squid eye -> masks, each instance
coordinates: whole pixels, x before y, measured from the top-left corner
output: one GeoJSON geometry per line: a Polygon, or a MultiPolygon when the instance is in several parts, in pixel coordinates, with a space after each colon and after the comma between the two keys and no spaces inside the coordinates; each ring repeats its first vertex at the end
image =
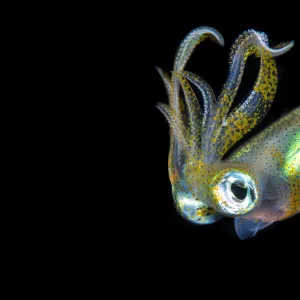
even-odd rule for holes
{"type": "Polygon", "coordinates": [[[242,200],[244,200],[246,198],[247,194],[247,188],[243,182],[239,181],[236,181],[231,184],[231,191],[237,199],[242,200]]]}
{"type": "Polygon", "coordinates": [[[241,181],[238,180],[231,183],[231,191],[236,198],[236,200],[240,200],[241,201],[245,200],[248,195],[254,202],[255,196],[255,192],[253,186],[247,184],[241,181]]]}
{"type": "Polygon", "coordinates": [[[240,171],[233,170],[233,171],[226,172],[218,175],[214,183],[213,187],[213,191],[216,207],[217,210],[230,216],[235,216],[244,214],[248,212],[258,205],[258,190],[255,182],[250,175],[244,172],[240,171]]]}

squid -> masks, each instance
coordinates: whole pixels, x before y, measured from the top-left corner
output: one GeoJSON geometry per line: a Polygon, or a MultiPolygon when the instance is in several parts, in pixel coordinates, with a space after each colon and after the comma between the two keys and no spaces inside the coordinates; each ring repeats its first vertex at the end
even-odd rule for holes
{"type": "Polygon", "coordinates": [[[278,78],[275,58],[289,51],[294,45],[293,41],[279,44],[273,47],[269,46],[268,37],[265,33],[252,30],[245,31],[236,40],[230,50],[228,76],[218,98],[205,80],[194,74],[185,70],[186,64],[197,45],[208,39],[223,47],[224,41],[222,36],[216,29],[209,27],[198,27],[190,32],[182,41],[175,56],[173,70],[170,75],[161,69],[157,68],[165,86],[168,98],[168,104],[158,103],[157,107],[165,117],[170,127],[170,145],[168,159],[168,170],[174,204],[179,214],[188,221],[201,225],[211,224],[225,217],[233,218],[237,236],[242,240],[254,237],[256,233],[274,223],[290,218],[300,212],[300,106],[296,108],[238,147],[231,149],[240,140],[255,128],[263,119],[273,103],[278,83],[278,78]],[[259,71],[252,90],[242,102],[233,106],[243,75],[247,58],[254,54],[260,61],[259,71]],[[202,97],[201,106],[195,92],[202,97]]]}

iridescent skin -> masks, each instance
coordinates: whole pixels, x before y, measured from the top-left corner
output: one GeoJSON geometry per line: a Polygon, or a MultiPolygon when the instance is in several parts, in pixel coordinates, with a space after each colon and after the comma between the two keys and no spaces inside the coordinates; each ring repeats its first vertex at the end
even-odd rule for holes
{"type": "Polygon", "coordinates": [[[298,107],[252,139],[244,145],[228,158],[229,161],[243,161],[257,170],[257,181],[264,182],[261,189],[263,190],[259,206],[246,215],[235,218],[235,226],[238,236],[242,239],[249,238],[255,235],[257,231],[266,227],[275,222],[286,219],[300,212],[300,107],[298,107]]]}
{"type": "Polygon", "coordinates": [[[174,70],[171,78],[159,68],[158,70],[164,81],[169,97],[169,106],[159,103],[158,108],[163,112],[170,124],[170,132],[169,173],[175,206],[183,217],[197,224],[210,224],[225,216],[235,217],[235,227],[240,238],[246,238],[254,235],[258,230],[272,223],[289,217],[300,211],[299,156],[299,109],[297,109],[236,151],[226,160],[222,159],[229,149],[263,119],[271,105],[274,98],[278,82],[276,65],[274,57],[284,54],[293,46],[293,42],[281,44],[273,48],[269,48],[266,34],[251,30],[244,32],[232,46],[228,78],[217,100],[212,90],[206,82],[192,73],[183,70],[194,48],[207,37],[223,45],[223,38],[215,29],[208,27],[199,27],[194,30],[183,40],[175,57],[174,70]],[[247,57],[253,54],[260,58],[260,70],[253,89],[245,101],[229,112],[241,81],[247,57]],[[232,192],[232,185],[242,185],[247,192],[245,199],[238,199],[232,192]],[[193,83],[201,92],[203,99],[203,110],[200,105],[189,82],[193,83]],[[179,96],[180,87],[182,88],[184,99],[179,96]],[[268,161],[268,164],[261,164],[268,161]]]}

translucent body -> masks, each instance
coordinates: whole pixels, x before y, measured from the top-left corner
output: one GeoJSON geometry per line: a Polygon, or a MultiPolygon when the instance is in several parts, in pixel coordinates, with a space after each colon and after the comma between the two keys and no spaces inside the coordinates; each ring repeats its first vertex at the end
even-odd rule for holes
{"type": "Polygon", "coordinates": [[[238,150],[227,160],[232,161],[242,161],[252,165],[257,171],[258,181],[263,182],[262,193],[259,206],[244,216],[235,219],[235,227],[239,237],[243,239],[251,237],[255,235],[257,231],[266,227],[273,223],[290,217],[300,212],[300,108],[297,108],[244,145],[241,149],[238,150]]]}
{"type": "Polygon", "coordinates": [[[224,161],[223,157],[232,146],[259,123],[268,111],[275,96],[277,85],[277,71],[274,57],[286,53],[294,43],[283,43],[273,48],[269,48],[267,36],[263,33],[250,30],[243,33],[236,41],[232,47],[228,77],[217,100],[208,84],[202,78],[183,70],[195,46],[207,37],[223,46],[223,38],[214,28],[200,27],[192,31],[182,42],[177,52],[171,78],[159,68],[158,70],[165,84],[169,99],[169,105],[159,104],[158,107],[166,117],[170,125],[169,174],[175,206],[183,217],[197,224],[209,224],[219,220],[224,215],[235,218],[235,228],[241,239],[253,236],[256,232],[272,223],[289,217],[299,212],[299,160],[299,109],[297,109],[250,141],[224,161]],[[245,101],[229,112],[241,81],[247,57],[253,54],[260,58],[260,70],[254,86],[245,101]],[[201,92],[203,100],[202,109],[190,83],[201,92]],[[180,96],[180,87],[183,92],[183,100],[180,96]]]}

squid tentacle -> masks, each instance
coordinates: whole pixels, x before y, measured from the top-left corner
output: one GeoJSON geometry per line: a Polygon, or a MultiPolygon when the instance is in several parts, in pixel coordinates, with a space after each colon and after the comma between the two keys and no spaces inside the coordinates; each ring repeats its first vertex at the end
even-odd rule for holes
{"type": "Polygon", "coordinates": [[[170,106],[176,111],[177,111],[180,117],[179,93],[179,83],[175,73],[183,71],[190,57],[196,46],[206,39],[209,38],[217,43],[222,46],[224,45],[224,40],[222,36],[218,31],[211,27],[206,26],[202,26],[197,28],[193,30],[184,38],[179,47],[175,56],[174,65],[174,72],[171,79],[173,88],[173,96],[170,102],[170,106]]]}
{"type": "MultiPolygon", "coordinates": [[[[176,115],[178,121],[176,127],[172,125],[173,131],[175,127],[178,135],[178,130],[190,132],[188,139],[193,146],[198,148],[200,147],[201,133],[201,109],[196,96],[192,96],[192,90],[189,85],[181,75],[181,83],[178,77],[180,72],[182,72],[196,46],[206,39],[209,38],[214,41],[223,46],[224,44],[224,40],[221,34],[213,28],[203,26],[192,30],[182,41],[175,56],[174,65],[174,70],[171,77],[160,68],[157,69],[164,83],[169,99],[169,106],[174,116],[176,115]],[[181,85],[185,96],[186,107],[189,114],[187,122],[183,111],[185,108],[183,101],[179,96],[179,91],[181,85]]],[[[212,107],[210,99],[215,99],[211,87],[199,77],[191,73],[188,73],[184,76],[190,76],[195,82],[204,96],[204,119],[207,120],[208,111],[210,107],[212,107]]],[[[171,146],[180,147],[182,146],[179,144],[173,145],[174,142],[171,134],[171,146]]],[[[177,141],[184,141],[180,137],[177,141]]],[[[164,112],[167,108],[163,108],[164,112]]],[[[164,114],[166,116],[165,111],[164,114]]]]}
{"type": "Polygon", "coordinates": [[[214,93],[212,89],[208,83],[198,76],[190,72],[186,71],[185,71],[181,74],[185,77],[196,86],[201,93],[202,94],[203,102],[203,112],[202,129],[203,133],[206,129],[208,124],[208,122],[210,115],[214,113],[216,105],[216,98],[214,93]]]}
{"type": "Polygon", "coordinates": [[[200,148],[201,144],[201,123],[202,115],[200,105],[196,96],[190,85],[186,79],[179,73],[176,73],[177,77],[181,85],[183,92],[188,114],[189,125],[188,130],[190,141],[191,139],[192,146],[195,150],[200,148]]]}
{"type": "Polygon", "coordinates": [[[158,103],[157,107],[163,114],[167,120],[170,126],[173,130],[174,135],[176,138],[181,144],[183,146],[187,149],[191,148],[190,147],[187,138],[186,140],[187,134],[185,128],[182,123],[178,118],[176,114],[171,108],[166,105],[162,103],[158,103]]]}
{"type": "Polygon", "coordinates": [[[209,153],[208,161],[213,161],[220,158],[239,140],[259,123],[266,114],[274,99],[278,81],[276,65],[274,58],[287,52],[293,46],[293,42],[281,44],[273,49],[269,47],[266,35],[252,30],[250,30],[243,33],[232,47],[230,58],[230,66],[228,78],[218,99],[216,112],[212,116],[210,120],[211,125],[206,132],[206,136],[205,140],[208,141],[205,147],[206,153],[209,153]],[[228,115],[230,109],[240,84],[245,66],[247,58],[254,54],[260,57],[260,68],[258,76],[252,91],[245,101],[236,108],[228,115]]]}
{"type": "Polygon", "coordinates": [[[181,43],[179,47],[175,56],[174,66],[174,70],[179,71],[183,71],[190,57],[196,46],[208,37],[215,41],[222,46],[224,46],[224,40],[221,34],[215,29],[211,27],[206,26],[202,26],[194,29],[187,35],[181,43]]]}
{"type": "Polygon", "coordinates": [[[169,75],[164,71],[161,68],[157,67],[156,68],[157,70],[162,79],[166,90],[169,98],[172,92],[171,80],[169,75]]]}

